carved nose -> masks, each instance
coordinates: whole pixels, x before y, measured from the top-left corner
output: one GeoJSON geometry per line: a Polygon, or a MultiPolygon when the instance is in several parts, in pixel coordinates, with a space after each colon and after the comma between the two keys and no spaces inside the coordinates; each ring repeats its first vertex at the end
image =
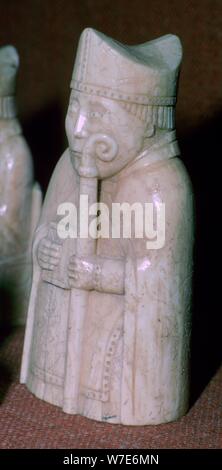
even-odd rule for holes
{"type": "Polygon", "coordinates": [[[86,124],[86,116],[82,115],[84,114],[79,114],[79,115],[76,122],[74,130],[74,136],[77,138],[82,138],[87,137],[86,124]]]}

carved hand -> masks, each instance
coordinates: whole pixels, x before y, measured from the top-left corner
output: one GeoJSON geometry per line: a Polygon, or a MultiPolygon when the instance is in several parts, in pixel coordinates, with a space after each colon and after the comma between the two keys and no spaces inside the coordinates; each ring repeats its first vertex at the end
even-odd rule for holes
{"type": "Polygon", "coordinates": [[[70,288],[71,287],[87,290],[94,290],[94,275],[96,264],[96,257],[94,256],[83,257],[71,256],[68,269],[70,288]]]}
{"type": "Polygon", "coordinates": [[[59,245],[46,237],[39,241],[39,243],[37,253],[37,257],[39,264],[42,269],[49,270],[53,271],[58,264],[60,260],[61,254],[61,245],[59,245]]]}
{"type": "Polygon", "coordinates": [[[102,292],[121,294],[124,294],[124,284],[125,262],[121,259],[111,259],[96,255],[84,257],[71,256],[68,270],[70,286],[71,287],[87,290],[96,290],[102,292]]]}

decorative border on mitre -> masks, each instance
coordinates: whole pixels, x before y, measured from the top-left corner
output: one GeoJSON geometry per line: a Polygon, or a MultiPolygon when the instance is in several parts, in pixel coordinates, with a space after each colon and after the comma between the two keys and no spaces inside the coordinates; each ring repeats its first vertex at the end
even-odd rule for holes
{"type": "Polygon", "coordinates": [[[148,95],[139,94],[135,95],[121,92],[117,90],[111,89],[104,87],[93,85],[88,84],[83,82],[72,79],[71,84],[71,88],[84,93],[91,95],[101,96],[107,98],[115,100],[144,105],[163,106],[174,106],[176,103],[176,97],[147,96],[148,95]]]}
{"type": "Polygon", "coordinates": [[[3,96],[5,97],[0,97],[0,118],[7,119],[9,119],[17,116],[17,110],[14,96],[3,96]]]}

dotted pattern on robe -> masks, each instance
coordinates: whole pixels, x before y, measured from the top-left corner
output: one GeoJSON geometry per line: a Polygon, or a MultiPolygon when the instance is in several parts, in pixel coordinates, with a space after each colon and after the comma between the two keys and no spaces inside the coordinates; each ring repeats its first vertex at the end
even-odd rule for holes
{"type": "Polygon", "coordinates": [[[112,360],[114,356],[116,350],[117,344],[121,336],[122,332],[122,326],[117,326],[113,331],[110,337],[105,355],[104,365],[103,370],[102,391],[90,390],[84,387],[82,391],[85,397],[99,401],[106,402],[109,400],[110,384],[111,376],[112,360]]]}

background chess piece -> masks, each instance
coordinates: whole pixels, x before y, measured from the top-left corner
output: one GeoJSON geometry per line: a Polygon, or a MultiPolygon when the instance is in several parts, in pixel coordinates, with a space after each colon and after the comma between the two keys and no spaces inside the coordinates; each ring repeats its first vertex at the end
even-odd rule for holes
{"type": "Polygon", "coordinates": [[[60,407],[65,411],[101,421],[131,425],[156,424],[176,420],[187,411],[189,394],[189,355],[193,230],[193,197],[190,182],[184,166],[178,157],[180,153],[175,134],[175,110],[177,83],[182,54],[181,42],[175,35],[167,35],[138,46],[123,45],[92,29],[85,29],[80,39],[71,84],[70,101],[66,119],[66,130],[69,146],[57,164],[48,189],[33,246],[34,270],[22,364],[21,379],[36,396],[60,407]],[[55,228],[61,222],[58,211],[59,204],[72,203],[80,211],[80,196],[85,194],[95,200],[96,179],[99,184],[99,202],[104,203],[112,215],[112,203],[152,203],[156,211],[164,204],[166,209],[165,242],[158,247],[147,248],[147,236],[136,238],[134,229],[130,238],[99,237],[97,241],[74,239],[56,240],[55,228]],[[109,156],[106,146],[108,142],[115,151],[109,156]]]}
{"type": "Polygon", "coordinates": [[[28,146],[22,134],[22,130],[17,117],[15,96],[17,72],[19,65],[19,56],[14,46],[5,46],[0,49],[0,255],[1,323],[5,325],[25,324],[31,280],[31,247],[33,231],[37,224],[39,218],[41,206],[41,191],[38,184],[33,182],[33,174],[32,157],[28,146]]]}

